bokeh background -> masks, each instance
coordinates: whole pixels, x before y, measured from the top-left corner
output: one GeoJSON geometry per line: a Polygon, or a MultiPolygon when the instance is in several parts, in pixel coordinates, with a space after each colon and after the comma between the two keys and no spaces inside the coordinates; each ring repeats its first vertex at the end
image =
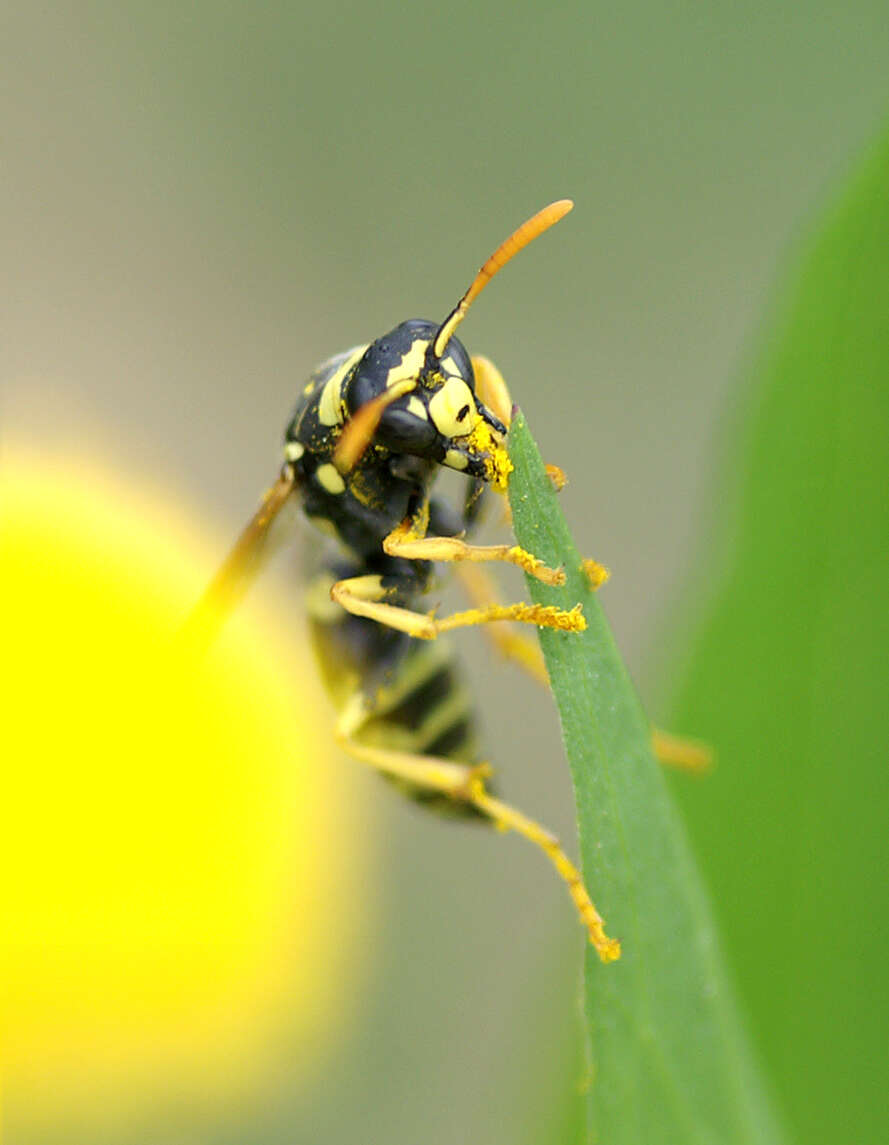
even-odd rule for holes
{"type": "MultiPolygon", "coordinates": [[[[317,361],[412,316],[443,317],[489,250],[520,220],[551,198],[573,196],[576,212],[504,273],[466,321],[465,341],[500,364],[546,455],[572,479],[562,498],[580,546],[612,567],[604,603],[644,697],[657,718],[693,721],[675,730],[719,735],[718,722],[685,701],[671,711],[710,601],[707,584],[682,594],[719,518],[718,490],[744,465],[736,450],[764,330],[791,287],[800,249],[884,122],[889,92],[889,16],[878,0],[788,5],[748,2],[704,5],[492,4],[8,4],[0,13],[2,306],[0,447],[91,460],[109,479],[146,491],[201,531],[209,569],[277,469],[279,436],[303,380],[317,361]]],[[[134,1101],[109,1120],[101,1082],[70,1106],[54,1100],[51,1059],[39,1115],[11,1089],[6,1096],[9,1141],[398,1142],[557,1140],[582,1071],[574,1056],[580,938],[566,897],[536,854],[516,841],[422,817],[354,766],[353,790],[367,844],[368,902],[347,1010],[317,1042],[317,1069],[288,1071],[288,1039],[279,1039],[270,1082],[195,1102],[163,1073],[133,1079],[134,1101]]],[[[792,904],[813,873],[801,860],[784,880],[780,852],[750,854],[728,828],[740,819],[755,842],[760,813],[773,840],[794,833],[795,791],[813,807],[796,849],[814,860],[829,823],[832,784],[854,784],[854,761],[838,758],[811,789],[804,756],[787,766],[779,745],[755,745],[763,766],[744,773],[743,750],[723,754],[719,773],[693,789],[678,783],[767,1072],[799,1140],[881,1139],[885,1046],[865,1011],[886,1015],[885,976],[855,948],[878,943],[880,926],[838,935],[792,904]],[[771,948],[753,947],[738,920],[769,902],[771,948]],[[779,775],[781,815],[763,777],[779,775]]],[[[571,839],[570,791],[551,702],[469,636],[462,643],[505,792],[571,839]]],[[[302,656],[297,559],[285,556],[261,592],[302,656]]],[[[872,917],[886,921],[886,896],[874,842],[868,868],[851,863],[844,879],[867,886],[872,917]]],[[[878,745],[886,696],[875,693],[862,711],[875,718],[866,742],[878,745]]],[[[725,690],[707,701],[731,712],[731,673],[725,690]]]]}

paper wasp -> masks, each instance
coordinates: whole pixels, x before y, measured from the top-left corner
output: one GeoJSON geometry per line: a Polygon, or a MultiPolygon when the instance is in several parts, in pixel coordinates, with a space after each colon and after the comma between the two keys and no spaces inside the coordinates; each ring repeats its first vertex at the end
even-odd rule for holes
{"type": "Polygon", "coordinates": [[[442,323],[409,319],[374,341],[339,354],[319,366],[307,381],[285,433],[282,470],[204,597],[194,621],[209,631],[239,598],[256,571],[272,522],[290,497],[299,497],[308,520],[335,539],[307,593],[310,628],[323,676],[338,711],[336,737],[345,749],[428,807],[482,819],[523,835],[546,853],[565,882],[603,962],[619,957],[620,945],[607,936],[577,869],[550,832],[495,796],[486,784],[491,769],[480,761],[473,726],[471,696],[440,634],[462,627],[494,624],[499,645],[539,676],[543,670],[536,645],[496,626],[504,620],[577,632],[586,625],[579,610],[477,600],[476,607],[443,618],[416,609],[430,586],[435,562],[460,563],[467,573],[483,562],[506,562],[547,583],[563,583],[564,575],[515,545],[480,546],[469,543],[486,487],[504,491],[512,467],[505,445],[511,404],[504,380],[489,359],[470,355],[454,334],[475,298],[500,269],[527,244],[567,214],[574,204],[564,199],[544,208],[514,231],[485,262],[464,295],[442,323]],[[466,477],[465,496],[459,512],[431,491],[442,466],[466,477]]]}

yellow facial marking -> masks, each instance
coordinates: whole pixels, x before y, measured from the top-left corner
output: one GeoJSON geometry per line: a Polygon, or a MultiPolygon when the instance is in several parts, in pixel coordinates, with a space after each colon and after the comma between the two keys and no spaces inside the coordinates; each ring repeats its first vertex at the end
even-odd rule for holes
{"type": "Polygon", "coordinates": [[[350,352],[344,361],[331,376],[325,384],[318,407],[318,415],[320,423],[326,426],[332,426],[343,422],[343,413],[341,403],[341,393],[342,385],[349,371],[363,355],[367,347],[363,345],[355,348],[350,352]]]}
{"type": "Polygon", "coordinates": [[[318,467],[315,474],[316,479],[327,492],[333,494],[339,494],[343,492],[345,488],[345,483],[342,477],[332,463],[325,463],[318,467]]]}
{"type": "Polygon", "coordinates": [[[472,392],[466,382],[458,378],[453,378],[446,381],[442,387],[434,394],[429,403],[429,414],[440,433],[449,438],[468,436],[479,420],[479,416],[472,392]]]}
{"type": "Polygon", "coordinates": [[[449,374],[460,378],[460,370],[452,356],[449,355],[442,360],[441,364],[444,370],[449,374]]]}
{"type": "Polygon", "coordinates": [[[415,379],[418,377],[424,363],[429,343],[424,339],[415,339],[409,349],[403,356],[399,364],[391,368],[386,379],[386,389],[402,381],[415,379]]]}
{"type": "Polygon", "coordinates": [[[305,449],[302,443],[294,441],[288,441],[284,446],[284,456],[286,461],[293,462],[297,461],[303,456],[305,449]]]}
{"type": "Polygon", "coordinates": [[[410,413],[423,420],[428,420],[428,416],[426,408],[422,401],[414,395],[409,398],[407,408],[410,413]]]}
{"type": "Polygon", "coordinates": [[[457,450],[452,449],[447,451],[444,460],[445,465],[456,470],[464,470],[468,464],[468,458],[464,454],[457,450]]]}

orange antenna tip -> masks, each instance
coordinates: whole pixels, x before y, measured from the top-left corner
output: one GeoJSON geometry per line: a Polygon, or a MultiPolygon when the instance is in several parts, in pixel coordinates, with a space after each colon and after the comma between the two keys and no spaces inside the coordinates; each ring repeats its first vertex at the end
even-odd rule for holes
{"type": "Polygon", "coordinates": [[[471,304],[493,277],[517,254],[532,241],[560,220],[573,209],[574,203],[569,199],[562,199],[549,204],[519,226],[493,253],[481,267],[469,288],[438,330],[433,343],[433,352],[436,357],[441,357],[456,329],[465,316],[471,304]]]}

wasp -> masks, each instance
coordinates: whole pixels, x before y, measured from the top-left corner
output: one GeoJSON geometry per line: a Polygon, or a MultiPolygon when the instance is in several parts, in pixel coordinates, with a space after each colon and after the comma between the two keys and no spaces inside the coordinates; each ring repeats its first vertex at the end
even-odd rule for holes
{"type": "Polygon", "coordinates": [[[271,525],[285,504],[297,496],[308,521],[333,538],[307,591],[310,632],[324,681],[337,709],[336,738],[345,750],[431,809],[475,818],[518,833],[543,850],[565,883],[602,961],[618,958],[620,945],[608,936],[577,869],[552,833],[498,797],[489,786],[490,766],[481,760],[475,734],[471,698],[441,634],[469,626],[483,625],[502,649],[545,680],[538,646],[500,627],[504,621],[577,632],[586,626],[579,606],[569,611],[525,603],[497,604],[478,565],[495,562],[511,564],[547,584],[563,584],[565,575],[516,545],[478,545],[471,542],[486,489],[505,491],[512,467],[505,444],[512,403],[502,376],[489,359],[471,355],[455,334],[473,301],[507,261],[573,209],[569,199],[545,207],[515,230],[484,263],[464,294],[442,323],[411,318],[375,340],[338,354],[316,368],[305,384],[285,433],[281,471],[207,591],[197,612],[207,632],[235,605],[259,568],[271,525]],[[476,600],[472,609],[441,617],[420,607],[439,563],[459,565],[476,600]],[[466,489],[459,510],[432,492],[442,467],[464,476],[466,489]]]}

